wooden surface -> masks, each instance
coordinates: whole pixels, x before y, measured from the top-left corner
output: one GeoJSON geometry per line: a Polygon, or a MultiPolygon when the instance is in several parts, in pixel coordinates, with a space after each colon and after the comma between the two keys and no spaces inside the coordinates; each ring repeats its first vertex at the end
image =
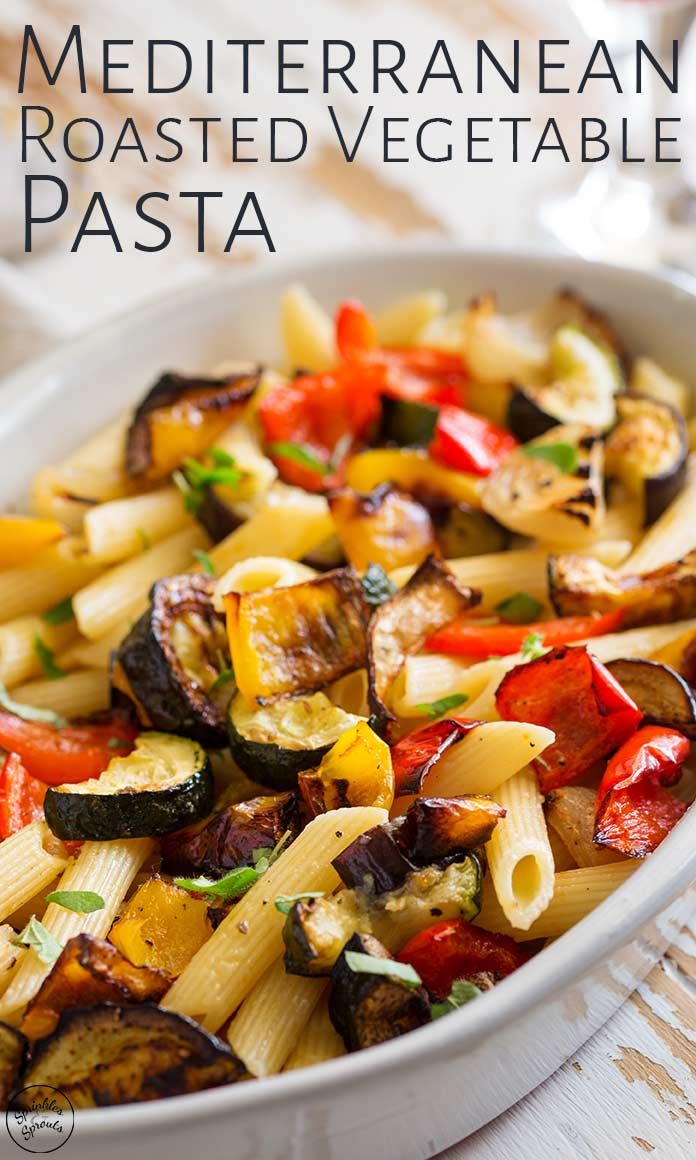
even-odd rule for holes
{"type": "MultiPolygon", "coordinates": [[[[297,167],[208,165],[204,174],[192,163],[168,167],[131,161],[82,167],[74,204],[84,206],[92,188],[105,189],[125,239],[133,234],[130,205],[145,189],[225,189],[232,200],[249,187],[257,190],[267,209],[279,253],[298,255],[324,249],[432,236],[453,237],[474,244],[515,245],[546,242],[536,222],[539,198],[577,177],[572,166],[467,166],[377,165],[376,140],[357,164],[346,168],[327,129],[320,102],[307,98],[278,108],[278,99],[263,91],[245,104],[222,87],[213,98],[198,90],[156,102],[134,97],[75,99],[59,86],[48,101],[66,117],[91,112],[112,128],[133,112],[145,123],[162,116],[215,114],[226,107],[240,114],[278,112],[302,116],[312,131],[313,146],[307,160],[297,167]]],[[[505,1115],[447,1154],[449,1160],[535,1160],[540,1156],[571,1160],[618,1160],[645,1155],[672,1160],[696,1156],[696,936],[683,929],[667,956],[615,1018],[552,1078],[505,1115]]],[[[162,0],[117,6],[102,0],[3,0],[0,22],[0,93],[12,104],[19,30],[30,19],[47,46],[61,44],[71,23],[81,21],[89,43],[100,37],[168,36],[200,41],[204,36],[339,36],[361,45],[367,36],[397,37],[411,46],[443,37],[464,52],[477,35],[502,44],[510,36],[575,35],[563,6],[538,5],[532,0],[305,0],[300,4],[244,4],[230,0],[162,0]]],[[[170,219],[177,226],[175,244],[159,255],[113,254],[101,238],[92,241],[76,255],[66,254],[69,229],[61,227],[50,245],[0,275],[0,325],[15,331],[13,304],[18,281],[38,315],[51,319],[49,341],[57,331],[77,332],[152,295],[206,275],[224,263],[257,260],[260,247],[246,243],[227,258],[220,253],[231,211],[215,206],[210,216],[210,251],[204,256],[192,252],[192,220],[174,199],[170,219]]],[[[11,250],[17,235],[17,201],[9,195],[17,176],[10,164],[16,126],[11,113],[0,129],[0,156],[7,191],[0,208],[0,249],[11,250]]],[[[418,109],[420,116],[437,115],[442,98],[414,104],[411,98],[391,102],[397,115],[418,109]]],[[[365,100],[337,94],[335,103],[353,124],[365,100]]],[[[539,115],[571,116],[574,98],[565,98],[556,109],[536,103],[539,115]]],[[[505,94],[499,87],[487,101],[486,114],[506,112],[505,94]]],[[[46,92],[36,85],[32,94],[40,104],[46,92]]],[[[39,333],[29,344],[34,348],[44,340],[39,333]]],[[[468,100],[467,113],[483,104],[468,100]]]]}

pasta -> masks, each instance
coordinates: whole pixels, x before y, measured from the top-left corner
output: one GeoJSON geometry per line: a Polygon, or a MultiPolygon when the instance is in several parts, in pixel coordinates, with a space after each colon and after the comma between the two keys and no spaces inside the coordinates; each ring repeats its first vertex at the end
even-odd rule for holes
{"type": "Polygon", "coordinates": [[[110,686],[107,672],[100,670],[89,670],[70,672],[58,680],[37,680],[17,687],[14,691],[14,695],[21,703],[44,709],[50,709],[62,716],[69,718],[92,714],[108,708],[110,701],[110,686]]]}
{"type": "Polygon", "coordinates": [[[323,497],[310,495],[277,483],[267,496],[266,501],[250,519],[211,550],[210,558],[217,573],[225,572],[234,565],[252,556],[278,555],[293,560],[300,559],[328,537],[333,529],[326,501],[323,497]]]}
{"type": "Polygon", "coordinates": [[[345,1048],[342,1040],[334,1028],[329,1015],[326,999],[320,998],[295,1048],[285,1066],[285,1072],[322,1063],[345,1054],[345,1048]]]}
{"type": "Polygon", "coordinates": [[[543,813],[543,799],[539,791],[535,772],[527,765],[512,777],[502,783],[496,790],[496,801],[507,810],[505,818],[500,821],[486,847],[491,877],[501,909],[512,926],[526,931],[548,906],[554,891],[554,861],[543,813]]]}
{"type": "Polygon", "coordinates": [[[67,861],[66,857],[48,852],[45,843],[50,834],[44,822],[35,821],[4,840],[0,846],[0,921],[4,921],[42,889],[48,886],[65,866],[67,861]]]}
{"type": "Polygon", "coordinates": [[[192,520],[182,505],[180,492],[175,488],[168,487],[140,496],[134,496],[97,505],[87,512],[84,519],[84,533],[91,560],[102,565],[111,564],[146,551],[151,546],[189,526],[192,520]]]}
{"type": "Polygon", "coordinates": [[[325,987],[324,981],[296,976],[288,980],[282,958],[271,965],[242,1004],[230,1025],[227,1036],[230,1045],[252,1074],[259,1077],[280,1072],[302,1033],[325,987]]]}
{"type": "Polygon", "coordinates": [[[39,616],[24,616],[0,625],[0,678],[5,685],[10,688],[33,677],[40,675],[42,671],[41,645],[52,652],[62,648],[77,634],[73,620],[59,626],[49,624],[39,616]]]}

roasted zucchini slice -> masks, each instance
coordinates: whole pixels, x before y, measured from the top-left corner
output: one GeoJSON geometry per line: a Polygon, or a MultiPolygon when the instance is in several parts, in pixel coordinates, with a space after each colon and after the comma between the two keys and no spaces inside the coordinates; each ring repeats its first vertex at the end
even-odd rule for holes
{"type": "Polygon", "coordinates": [[[601,613],[622,610],[621,629],[647,624],[668,623],[696,615],[696,549],[681,559],[648,573],[634,575],[618,572],[603,565],[595,559],[574,555],[550,556],[548,566],[549,599],[559,616],[586,615],[593,612],[601,613]]]}
{"type": "Polygon", "coordinates": [[[686,478],[689,443],[686,426],[682,414],[665,403],[647,398],[624,396],[617,401],[619,423],[606,441],[606,475],[618,477],[632,493],[638,495],[643,501],[645,524],[651,525],[671,503],[683,487],[686,478]]]}
{"type": "Polygon", "coordinates": [[[208,757],[199,744],[184,738],[153,732],[141,734],[136,740],[134,751],[125,757],[114,757],[99,778],[48,788],[44,802],[46,820],[55,835],[64,840],[87,840],[104,841],[169,833],[199,819],[211,811],[214,799],[213,775],[208,757]]]}
{"type": "Polygon", "coordinates": [[[433,437],[438,415],[438,407],[406,399],[395,398],[385,395],[381,399],[382,411],[378,441],[403,447],[427,447],[433,437]]]}
{"type": "Polygon", "coordinates": [[[241,411],[257,389],[260,380],[261,368],[250,368],[221,378],[208,378],[201,376],[187,376],[171,372],[162,375],[136,409],[127,435],[126,452],[126,467],[129,475],[150,481],[162,479],[174,470],[188,457],[196,457],[209,448],[241,411]]]}
{"type": "Polygon", "coordinates": [[[346,943],[355,932],[375,935],[391,953],[396,953],[410,937],[432,924],[434,918],[463,917],[471,921],[479,912],[481,872],[479,862],[475,855],[468,855],[461,861],[452,863],[445,869],[433,866],[411,872],[398,890],[376,895],[361,889],[345,889],[332,896],[300,901],[293,905],[287,917],[283,932],[286,970],[291,973],[312,976],[328,975],[346,943]]]}
{"type": "Polygon", "coordinates": [[[231,658],[239,690],[247,700],[265,704],[281,695],[315,692],[344,674],[365,666],[367,610],[359,577],[351,567],[327,573],[315,579],[289,586],[244,593],[228,592],[224,598],[231,658]]]}
{"type": "Polygon", "coordinates": [[[292,788],[296,784],[298,772],[316,767],[342,734],[362,720],[334,705],[323,692],[306,696],[286,698],[261,706],[250,704],[239,693],[230,704],[228,725],[230,750],[237,764],[257,782],[278,789],[292,788]]]}
{"type": "Polygon", "coordinates": [[[391,955],[377,939],[369,935],[356,933],[347,942],[332,971],[329,1001],[329,1012],[332,1024],[341,1036],[349,1053],[390,1040],[429,1023],[431,1019],[431,1005],[425,988],[409,986],[397,977],[352,970],[345,953],[355,952],[375,958],[392,959],[391,955]]]}
{"type": "Polygon", "coordinates": [[[464,504],[440,504],[435,500],[429,502],[426,499],[425,504],[429,511],[435,528],[436,539],[441,555],[447,559],[453,559],[505,551],[509,546],[511,537],[509,531],[486,513],[464,504]]]}
{"type": "Polygon", "coordinates": [[[148,1004],[140,1006],[93,1005],[74,1008],[62,1013],[56,1031],[35,1045],[30,1063],[22,1077],[23,1089],[32,1088],[31,1093],[18,1092],[15,1105],[20,1108],[42,1095],[36,1088],[58,1088],[76,1108],[105,1107],[181,1095],[236,1082],[247,1077],[244,1066],[225,1044],[205,1031],[192,1020],[148,1004]]]}
{"type": "Polygon", "coordinates": [[[63,1011],[73,1007],[104,1003],[129,1004],[159,1001],[172,982],[164,972],[141,965],[134,965],[111,943],[86,933],[82,933],[68,941],[36,994],[27,1007],[22,1026],[23,1033],[31,1040],[43,1038],[53,1032],[63,1011]]]}
{"type": "Polygon", "coordinates": [[[150,594],[150,605],[119,646],[112,674],[113,685],[133,699],[142,724],[164,732],[177,733],[193,738],[208,748],[219,748],[227,744],[226,714],[234,684],[230,677],[229,653],[224,617],[214,610],[212,600],[215,581],[209,576],[190,573],[167,578],[154,584],[150,594]]]}
{"type": "Polygon", "coordinates": [[[672,668],[659,662],[640,658],[626,658],[608,662],[606,666],[644,715],[645,723],[675,729],[696,741],[696,697],[684,678],[672,668]]]}
{"type": "Polygon", "coordinates": [[[377,564],[389,571],[401,566],[418,565],[429,555],[438,550],[432,520],[426,508],[409,495],[387,483],[379,486],[367,495],[344,489],[335,492],[329,496],[329,505],[337,532],[348,560],[360,572],[364,572],[370,564],[377,564]]]}
{"type": "Polygon", "coordinates": [[[11,1099],[19,1084],[19,1077],[23,1068],[28,1046],[25,1036],[15,1028],[0,1022],[0,1110],[7,1110],[11,1099]]]}
{"type": "Polygon", "coordinates": [[[599,344],[576,326],[564,326],[557,331],[552,340],[549,351],[551,381],[542,385],[517,387],[511,396],[506,424],[521,441],[535,439],[556,425],[576,423],[590,425],[604,431],[613,426],[616,414],[615,394],[623,387],[623,378],[616,355],[608,348],[599,344]]]}
{"type": "Polygon", "coordinates": [[[300,827],[295,794],[286,793],[275,796],[256,797],[227,807],[217,813],[201,828],[169,835],[162,842],[163,867],[168,874],[219,877],[227,871],[241,866],[252,865],[254,852],[260,849],[271,851],[288,831],[294,838],[300,827]]]}
{"type": "Polygon", "coordinates": [[[389,731],[395,719],[386,705],[389,692],[408,655],[417,652],[430,635],[462,613],[480,602],[481,593],[471,588],[460,586],[444,563],[431,556],[424,561],[405,586],[379,607],[371,618],[368,631],[368,666],[370,706],[380,727],[389,731]]]}
{"type": "Polygon", "coordinates": [[[554,542],[574,544],[592,536],[603,520],[605,511],[603,488],[603,446],[595,430],[588,426],[572,424],[555,427],[544,435],[509,455],[496,471],[483,483],[482,505],[489,514],[512,531],[554,542]],[[564,459],[573,461],[569,471],[563,464],[564,459]]]}

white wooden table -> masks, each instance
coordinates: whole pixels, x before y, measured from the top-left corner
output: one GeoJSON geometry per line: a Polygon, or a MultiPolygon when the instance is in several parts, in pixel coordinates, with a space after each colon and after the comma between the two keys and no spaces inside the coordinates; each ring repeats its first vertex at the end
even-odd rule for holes
{"type": "MultiPolygon", "coordinates": [[[[76,203],[85,206],[91,188],[104,188],[126,246],[133,234],[132,201],[145,189],[226,189],[231,197],[255,187],[269,213],[278,251],[285,254],[429,236],[450,236],[475,244],[547,244],[536,222],[537,203],[550,189],[575,179],[572,165],[424,167],[418,164],[378,166],[376,140],[370,143],[361,162],[344,166],[316,101],[305,98],[284,108],[307,121],[315,142],[307,161],[296,167],[224,165],[166,167],[130,160],[84,167],[76,203]]],[[[622,1160],[646,1154],[671,1160],[696,1156],[696,936],[685,929],[664,959],[618,1015],[548,1081],[509,1112],[448,1154],[448,1160],[536,1159],[539,1155],[567,1160],[622,1160]]],[[[538,5],[535,0],[309,0],[289,6],[273,0],[252,6],[237,0],[166,0],[115,6],[107,0],[3,0],[0,22],[0,96],[13,103],[19,30],[30,19],[48,49],[62,43],[72,22],[81,22],[88,45],[99,37],[164,36],[199,42],[205,37],[344,37],[359,45],[369,36],[397,37],[411,46],[443,36],[463,50],[478,35],[500,45],[512,36],[568,35],[569,19],[562,6],[538,5]]],[[[192,242],[192,220],[176,198],[169,205],[176,241],[160,254],[113,253],[103,239],[93,239],[76,255],[67,254],[69,227],[59,229],[51,245],[0,269],[0,346],[12,362],[16,319],[27,314],[15,309],[18,285],[37,313],[38,331],[29,341],[34,349],[54,336],[41,333],[48,317],[53,331],[77,332],[160,291],[206,276],[221,264],[259,259],[259,246],[246,244],[227,257],[219,252],[230,221],[217,205],[210,210],[210,252],[196,256],[192,242]]],[[[50,103],[65,118],[90,111],[112,130],[134,111],[145,122],[167,115],[213,115],[226,105],[239,114],[279,112],[266,75],[267,88],[246,103],[221,89],[213,98],[190,90],[176,98],[76,98],[59,86],[48,99],[41,85],[32,90],[37,103],[50,103]]],[[[0,163],[7,190],[0,212],[0,250],[6,249],[19,230],[10,161],[14,129],[10,118],[0,130],[0,163]]],[[[490,116],[506,110],[505,94],[500,90],[487,103],[469,102],[490,116]]],[[[355,119],[363,101],[337,95],[335,102],[346,117],[355,119]]],[[[572,97],[553,108],[538,102],[539,115],[571,116],[572,97]]],[[[418,105],[420,116],[438,115],[435,96],[418,105]]],[[[393,100],[390,113],[407,114],[411,100],[393,100]]]]}

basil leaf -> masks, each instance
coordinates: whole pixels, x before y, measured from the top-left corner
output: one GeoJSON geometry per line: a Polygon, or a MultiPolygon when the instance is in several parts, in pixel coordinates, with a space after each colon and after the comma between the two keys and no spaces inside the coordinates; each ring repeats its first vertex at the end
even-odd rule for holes
{"type": "Polygon", "coordinates": [[[539,601],[525,592],[518,592],[495,605],[495,610],[503,620],[513,624],[529,624],[536,620],[543,610],[543,604],[539,601]]]}
{"type": "Polygon", "coordinates": [[[233,487],[237,486],[241,479],[241,472],[235,465],[234,459],[221,449],[215,449],[218,462],[216,466],[210,467],[197,460],[189,458],[185,459],[182,466],[186,480],[192,488],[199,490],[217,484],[233,487]]]}
{"type": "Polygon", "coordinates": [[[59,729],[67,725],[66,718],[48,709],[43,709],[17,702],[13,700],[2,681],[0,679],[0,706],[24,720],[49,724],[59,729]]]}
{"type": "Polygon", "coordinates": [[[173,878],[174,884],[189,892],[200,893],[215,899],[233,900],[242,896],[257,882],[262,875],[260,871],[253,867],[240,867],[234,869],[218,881],[204,877],[194,878],[173,878]]]}
{"type": "Polygon", "coordinates": [[[14,945],[21,945],[26,946],[34,950],[40,960],[47,965],[52,965],[62,952],[63,948],[51,933],[36,917],[32,916],[25,928],[13,941],[14,945]]]}
{"type": "Polygon", "coordinates": [[[58,890],[50,893],[46,897],[46,901],[55,903],[64,908],[77,913],[91,913],[104,909],[105,905],[104,899],[98,893],[90,891],[64,891],[58,890]]]}
{"type": "Polygon", "coordinates": [[[172,473],[172,481],[182,494],[185,510],[193,515],[197,514],[202,504],[204,498],[204,494],[202,490],[193,488],[182,471],[176,471],[172,473]]]}
{"type": "Polygon", "coordinates": [[[392,959],[375,957],[361,952],[345,951],[344,958],[347,966],[356,973],[372,974],[390,977],[401,982],[410,989],[420,986],[422,981],[419,975],[410,964],[402,963],[392,959]]]}
{"type": "Polygon", "coordinates": [[[441,717],[449,711],[467,702],[470,697],[466,694],[453,694],[430,703],[423,703],[416,706],[418,710],[423,712],[434,719],[441,717]]]}
{"type": "Polygon", "coordinates": [[[215,567],[211,558],[208,553],[201,549],[194,549],[193,553],[194,557],[198,560],[206,574],[212,577],[216,575],[215,567]]]}
{"type": "Polygon", "coordinates": [[[224,467],[231,468],[236,466],[236,461],[232,455],[222,448],[214,447],[209,448],[208,455],[212,460],[215,466],[219,468],[224,467]]]}
{"type": "Polygon", "coordinates": [[[35,653],[40,663],[46,677],[50,680],[57,680],[64,677],[68,674],[55,663],[53,651],[47,646],[40,636],[35,635],[33,644],[35,653]]]}
{"type": "Polygon", "coordinates": [[[41,615],[41,619],[47,624],[53,626],[58,626],[72,619],[74,615],[72,597],[68,597],[45,612],[41,615]]]}
{"type": "Polygon", "coordinates": [[[435,1020],[461,1007],[482,993],[476,985],[466,980],[456,980],[452,985],[450,994],[446,1000],[433,1003],[431,1009],[431,1019],[435,1020]]]}
{"type": "Polygon", "coordinates": [[[530,633],[525,638],[522,644],[521,655],[524,660],[534,660],[543,655],[545,651],[545,647],[542,636],[538,633],[530,633]]]}
{"type": "Polygon", "coordinates": [[[130,749],[131,745],[126,739],[118,737],[111,737],[107,742],[107,748],[113,750],[130,749]]]}
{"type": "Polygon", "coordinates": [[[213,692],[228,683],[234,680],[234,672],[232,668],[224,668],[211,684],[208,691],[213,692]]]}
{"type": "Polygon", "coordinates": [[[140,527],[136,527],[135,531],[141,543],[142,550],[147,551],[151,546],[151,540],[145,530],[140,527]]]}
{"type": "Polygon", "coordinates": [[[304,445],[291,442],[273,442],[269,449],[273,455],[290,460],[310,469],[323,476],[328,473],[328,465],[319,460],[312,450],[304,445]]]}
{"type": "Polygon", "coordinates": [[[320,898],[325,896],[325,892],[307,892],[290,895],[280,895],[275,898],[275,908],[282,914],[287,915],[295,903],[308,899],[320,898]]]}
{"type": "Polygon", "coordinates": [[[371,609],[379,607],[397,591],[396,585],[390,579],[382,567],[374,563],[370,563],[367,568],[362,578],[362,586],[366,602],[371,609]]]}
{"type": "Polygon", "coordinates": [[[564,474],[572,474],[576,472],[578,464],[578,455],[577,448],[570,444],[561,442],[554,444],[529,444],[522,447],[523,453],[529,457],[540,459],[553,464],[564,474]]]}

